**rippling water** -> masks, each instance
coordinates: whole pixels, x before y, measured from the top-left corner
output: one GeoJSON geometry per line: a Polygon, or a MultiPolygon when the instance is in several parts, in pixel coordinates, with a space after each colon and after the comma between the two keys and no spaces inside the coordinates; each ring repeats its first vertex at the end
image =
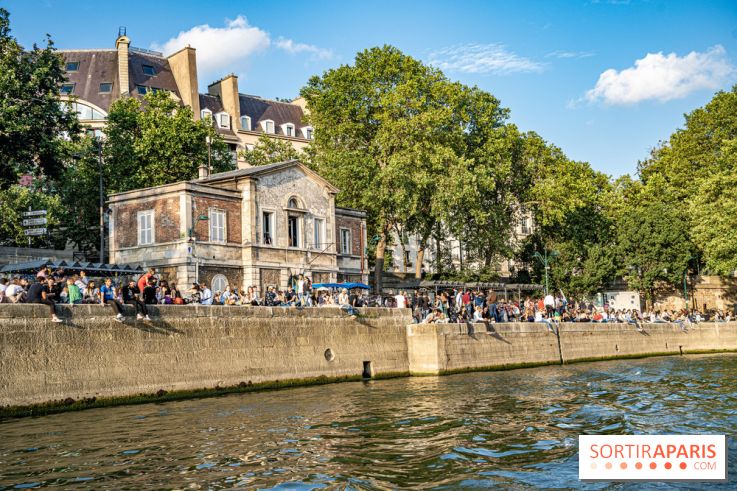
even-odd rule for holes
{"type": "MultiPolygon", "coordinates": [[[[725,355],[607,362],[485,373],[338,384],[188,401],[99,409],[34,418],[10,420],[0,424],[0,489],[63,486],[124,489],[159,488],[199,489],[242,488],[283,489],[489,488],[510,489],[582,487],[577,477],[577,436],[582,433],[709,433],[730,435],[737,427],[737,357],[725,355]]],[[[729,474],[737,478],[737,446],[730,440],[729,474]]],[[[586,486],[593,489],[628,487],[621,484],[595,483],[586,486]]],[[[662,488],[679,486],[670,483],[649,486],[662,488]]],[[[681,487],[693,489],[693,482],[681,487]]]]}

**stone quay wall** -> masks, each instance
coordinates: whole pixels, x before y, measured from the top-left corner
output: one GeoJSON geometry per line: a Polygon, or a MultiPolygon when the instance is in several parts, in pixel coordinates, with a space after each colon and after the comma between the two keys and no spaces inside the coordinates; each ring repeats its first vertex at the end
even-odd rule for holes
{"type": "Polygon", "coordinates": [[[44,305],[0,305],[0,414],[35,414],[17,408],[64,407],[83,401],[90,405],[152,399],[233,391],[375,377],[442,374],[476,370],[491,370],[607,359],[729,351],[737,351],[737,323],[702,323],[683,330],[675,324],[648,324],[640,332],[630,325],[577,323],[561,324],[556,332],[550,332],[544,324],[525,323],[495,324],[412,324],[409,309],[361,309],[361,315],[354,319],[338,308],[297,309],[293,308],[194,306],[150,306],[153,322],[140,322],[129,316],[123,324],[113,320],[110,307],[82,305],[57,307],[65,323],[53,324],[44,305]]]}

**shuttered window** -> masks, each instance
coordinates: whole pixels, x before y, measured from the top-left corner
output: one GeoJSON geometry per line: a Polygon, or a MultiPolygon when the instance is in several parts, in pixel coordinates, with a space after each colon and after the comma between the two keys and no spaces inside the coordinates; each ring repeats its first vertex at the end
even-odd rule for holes
{"type": "Polygon", "coordinates": [[[142,211],[138,213],[138,244],[141,245],[154,244],[154,225],[153,210],[148,210],[146,211],[142,211]]]}
{"type": "Polygon", "coordinates": [[[210,242],[225,242],[226,234],[225,225],[226,213],[225,211],[212,209],[209,214],[210,228],[210,242]]]}

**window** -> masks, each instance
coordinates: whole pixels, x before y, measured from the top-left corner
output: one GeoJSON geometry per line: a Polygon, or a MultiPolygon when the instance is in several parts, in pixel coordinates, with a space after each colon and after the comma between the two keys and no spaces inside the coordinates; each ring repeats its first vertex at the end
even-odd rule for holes
{"type": "Polygon", "coordinates": [[[206,120],[209,118],[210,119],[212,119],[212,113],[211,111],[207,109],[203,109],[201,112],[201,119],[206,120]]]}
{"type": "Polygon", "coordinates": [[[352,253],[351,242],[351,233],[350,229],[340,228],[340,248],[341,254],[347,255],[352,253]]]}
{"type": "Polygon", "coordinates": [[[136,87],[137,93],[141,95],[145,95],[148,91],[148,88],[144,86],[138,85],[136,87]]]}
{"type": "Polygon", "coordinates": [[[263,130],[265,133],[274,134],[274,122],[271,120],[264,120],[266,121],[262,121],[262,126],[263,130]]]}
{"type": "Polygon", "coordinates": [[[210,232],[210,241],[223,243],[226,242],[226,227],[225,223],[226,217],[226,211],[211,209],[209,214],[210,232]]]}
{"type": "Polygon", "coordinates": [[[323,246],[323,232],[324,220],[316,218],[314,220],[314,247],[317,249],[321,249],[323,246]]]}
{"type": "Polygon", "coordinates": [[[299,247],[299,226],[298,217],[294,216],[288,216],[288,221],[289,247],[299,247]]]}
{"type": "Polygon", "coordinates": [[[302,128],[302,133],[303,131],[304,138],[309,140],[313,139],[313,128],[308,126],[309,127],[306,127],[302,128]]]}
{"type": "Polygon", "coordinates": [[[410,257],[410,251],[405,251],[404,254],[404,265],[407,267],[411,267],[412,265],[410,257]]]}
{"type": "Polygon", "coordinates": [[[288,208],[297,209],[299,208],[296,198],[290,198],[287,206],[288,208]]]}
{"type": "Polygon", "coordinates": [[[228,286],[228,281],[225,276],[221,274],[217,274],[212,278],[211,283],[211,289],[212,293],[219,292],[223,293],[228,286]]]}
{"type": "Polygon", "coordinates": [[[66,83],[61,85],[60,92],[63,95],[68,95],[73,94],[75,86],[75,84],[73,83],[66,83]]]}
{"type": "Polygon", "coordinates": [[[230,126],[230,118],[228,114],[226,113],[221,113],[217,116],[219,116],[219,120],[218,122],[220,127],[223,128],[229,128],[230,126]]]}
{"type": "Polygon", "coordinates": [[[291,137],[295,136],[294,128],[295,128],[293,124],[290,123],[288,124],[283,125],[283,130],[285,135],[291,137]]]}
{"type": "Polygon", "coordinates": [[[527,217],[523,217],[520,221],[520,225],[521,231],[522,234],[529,235],[531,232],[529,225],[529,221],[527,217]]]}
{"type": "Polygon", "coordinates": [[[108,93],[112,92],[112,88],[113,84],[111,83],[100,83],[99,90],[100,93],[108,93]]]}
{"type": "Polygon", "coordinates": [[[273,212],[263,212],[262,217],[263,240],[263,244],[268,245],[273,245],[273,231],[274,227],[273,222],[273,212]]]}
{"type": "Polygon", "coordinates": [[[66,65],[66,71],[71,72],[78,72],[80,63],[77,61],[73,61],[71,62],[67,62],[66,65]]]}
{"type": "Polygon", "coordinates": [[[241,124],[242,130],[249,131],[251,131],[251,118],[248,116],[241,116],[241,124]]]}
{"type": "Polygon", "coordinates": [[[71,108],[77,113],[78,119],[83,120],[105,120],[107,115],[99,111],[86,104],[76,102],[71,104],[71,108]]]}
{"type": "Polygon", "coordinates": [[[152,76],[156,75],[156,72],[153,66],[149,65],[142,65],[143,73],[146,75],[152,76]]]}
{"type": "Polygon", "coordinates": [[[145,211],[138,212],[138,245],[146,245],[154,243],[154,223],[153,210],[149,210],[145,211]]]}

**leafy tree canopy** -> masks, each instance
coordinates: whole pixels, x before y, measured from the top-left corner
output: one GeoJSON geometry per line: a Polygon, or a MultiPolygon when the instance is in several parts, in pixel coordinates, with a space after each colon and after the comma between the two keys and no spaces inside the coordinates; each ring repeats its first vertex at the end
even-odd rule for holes
{"type": "Polygon", "coordinates": [[[9,12],[0,7],[0,188],[6,188],[18,181],[18,176],[26,173],[38,176],[44,175],[52,179],[58,178],[63,167],[64,156],[62,143],[64,136],[75,138],[79,131],[79,125],[76,115],[68,111],[65,105],[60,102],[59,93],[60,85],[66,80],[62,58],[55,52],[51,39],[47,37],[44,49],[34,45],[31,50],[26,50],[10,35],[9,12]]]}

